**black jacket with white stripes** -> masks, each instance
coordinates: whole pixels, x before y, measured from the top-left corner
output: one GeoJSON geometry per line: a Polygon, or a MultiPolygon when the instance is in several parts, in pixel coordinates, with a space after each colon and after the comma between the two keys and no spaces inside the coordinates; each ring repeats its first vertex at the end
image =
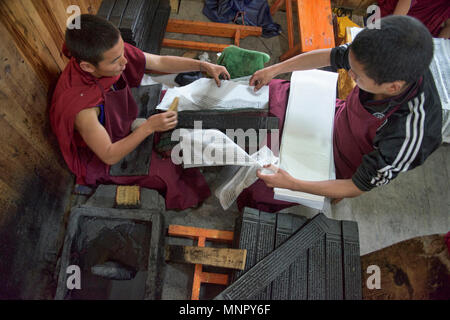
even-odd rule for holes
{"type": "MultiPolygon", "coordinates": [[[[393,108],[400,105],[399,109],[392,114],[378,129],[373,142],[374,151],[363,156],[362,162],[351,179],[361,191],[368,191],[375,187],[387,184],[400,173],[414,168],[424,163],[427,157],[438,148],[442,141],[442,108],[439,96],[431,73],[429,69],[424,76],[415,83],[410,86],[408,90],[399,96],[381,101],[370,101],[373,95],[360,89],[360,100],[365,109],[375,116],[387,114],[393,108]]],[[[350,70],[348,58],[349,51],[348,44],[332,49],[331,56],[331,66],[337,69],[343,68],[350,70]]]]}

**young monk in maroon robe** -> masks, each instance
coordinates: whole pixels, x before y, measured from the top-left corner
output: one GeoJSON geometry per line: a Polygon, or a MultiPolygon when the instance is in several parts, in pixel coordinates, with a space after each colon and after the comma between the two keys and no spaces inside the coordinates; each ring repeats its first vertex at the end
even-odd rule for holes
{"type": "Polygon", "coordinates": [[[62,154],[70,170],[75,174],[78,184],[94,186],[101,184],[130,184],[158,190],[166,198],[166,209],[183,209],[195,206],[210,195],[210,191],[201,173],[196,169],[183,170],[180,166],[175,166],[170,159],[162,159],[153,152],[148,175],[132,177],[113,177],[109,175],[109,167],[117,163],[136,148],[146,138],[153,133],[166,131],[174,128],[177,124],[177,114],[173,112],[160,113],[151,117],[133,133],[130,129],[132,122],[136,119],[138,111],[137,105],[131,94],[130,87],[138,87],[146,70],[150,70],[174,73],[203,70],[213,77],[220,87],[219,75],[230,77],[225,67],[186,58],[148,54],[124,42],[118,29],[109,22],[94,15],[81,15],[81,29],[66,30],[66,48],[72,58],[61,75],[54,93],[50,113],[50,117],[52,128],[57,137],[62,154]]]}
{"type": "Polygon", "coordinates": [[[262,86],[270,83],[270,92],[269,103],[270,113],[283,121],[289,93],[289,81],[271,80],[279,74],[300,70],[319,68],[331,65],[338,69],[345,68],[357,84],[346,100],[337,100],[334,123],[333,142],[334,161],[337,179],[325,181],[307,181],[296,179],[286,171],[272,166],[273,174],[257,173],[260,180],[243,192],[237,200],[239,208],[247,206],[267,211],[274,212],[294,204],[273,200],[273,187],[279,187],[314,194],[336,199],[356,197],[377,187],[387,184],[403,172],[410,170],[424,163],[427,157],[438,148],[442,141],[442,106],[429,66],[433,56],[433,40],[427,28],[417,19],[406,16],[391,16],[381,19],[381,29],[365,29],[358,34],[353,43],[332,49],[323,49],[302,54],[280,63],[256,72],[250,80],[250,85],[255,85],[255,90],[259,90],[262,86]]]}

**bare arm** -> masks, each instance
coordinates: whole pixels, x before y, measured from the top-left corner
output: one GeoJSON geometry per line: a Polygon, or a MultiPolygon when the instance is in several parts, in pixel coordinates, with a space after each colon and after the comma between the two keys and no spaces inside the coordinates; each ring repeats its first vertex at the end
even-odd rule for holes
{"type": "Polygon", "coordinates": [[[117,163],[124,157],[131,152],[147,137],[156,131],[166,131],[171,129],[177,125],[177,116],[175,112],[167,112],[155,115],[151,117],[142,125],[128,136],[114,143],[113,144],[106,130],[99,122],[97,112],[95,108],[83,109],[77,116],[75,122],[75,128],[92,151],[105,163],[109,165],[113,165],[117,163]]]}
{"type": "Polygon", "coordinates": [[[275,187],[293,190],[294,191],[299,191],[335,199],[356,197],[364,193],[355,185],[351,179],[345,179],[322,181],[316,181],[318,182],[299,180],[294,178],[285,171],[281,169],[271,166],[270,169],[277,173],[266,175],[259,172],[256,175],[265,182],[268,187],[275,187]]]}
{"type": "Polygon", "coordinates": [[[447,19],[444,23],[444,24],[443,28],[438,36],[440,38],[450,38],[450,19],[447,19]]]}
{"type": "Polygon", "coordinates": [[[412,0],[399,0],[393,13],[395,15],[407,15],[407,14],[409,11],[411,6],[412,0]]]}
{"type": "Polygon", "coordinates": [[[280,74],[296,71],[314,69],[331,65],[331,59],[330,57],[332,49],[320,49],[298,55],[280,63],[276,64],[255,72],[250,81],[250,85],[255,87],[255,91],[259,90],[262,86],[266,85],[275,77],[280,74]]]}
{"type": "Polygon", "coordinates": [[[178,73],[195,71],[199,71],[206,72],[215,79],[218,86],[220,86],[220,80],[219,78],[222,74],[225,79],[230,79],[230,75],[225,67],[206,62],[183,57],[169,56],[162,56],[146,53],[144,53],[146,60],[146,69],[151,70],[170,73],[178,73]]]}

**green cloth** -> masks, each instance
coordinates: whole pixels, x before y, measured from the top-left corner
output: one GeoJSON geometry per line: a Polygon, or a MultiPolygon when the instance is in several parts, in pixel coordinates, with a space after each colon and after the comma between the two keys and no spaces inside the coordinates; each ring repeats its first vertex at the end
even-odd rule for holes
{"type": "Polygon", "coordinates": [[[232,79],[238,78],[251,75],[255,72],[259,70],[264,68],[264,64],[270,60],[270,56],[268,54],[261,52],[244,49],[234,46],[230,46],[225,48],[222,53],[217,62],[217,64],[221,65],[226,67],[232,79]]]}

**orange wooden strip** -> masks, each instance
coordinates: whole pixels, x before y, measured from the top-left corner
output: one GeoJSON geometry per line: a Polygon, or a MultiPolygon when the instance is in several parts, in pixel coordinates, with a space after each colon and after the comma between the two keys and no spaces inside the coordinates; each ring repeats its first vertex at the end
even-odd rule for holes
{"type": "Polygon", "coordinates": [[[191,300],[199,300],[200,289],[201,283],[202,265],[198,264],[196,264],[195,267],[193,283],[192,291],[191,300]]]}
{"type": "MultiPolygon", "coordinates": [[[[300,49],[302,52],[303,48],[303,44],[302,42],[304,38],[303,38],[302,29],[304,28],[302,23],[303,23],[304,18],[306,20],[311,18],[306,17],[302,11],[302,7],[300,7],[300,3],[298,3],[302,0],[293,0],[297,2],[297,14],[298,30],[299,30],[298,34],[299,40],[298,44],[300,45],[300,49]]],[[[303,29],[303,33],[307,33],[306,34],[310,31],[304,31],[303,29]]]]}
{"type": "MultiPolygon", "coordinates": [[[[273,16],[279,9],[283,4],[284,0],[277,0],[270,8],[270,14],[273,16]]],[[[287,7],[286,10],[287,12],[287,7]]]]}
{"type": "Polygon", "coordinates": [[[286,13],[287,23],[288,33],[289,49],[292,49],[294,46],[294,36],[293,21],[292,8],[292,4],[291,0],[286,0],[286,13]]]}
{"type": "Polygon", "coordinates": [[[302,52],[301,49],[300,43],[298,43],[291,49],[290,49],[282,55],[280,57],[280,61],[283,61],[288,59],[292,57],[301,53],[302,52]]]}
{"type": "Polygon", "coordinates": [[[200,237],[198,238],[198,242],[197,246],[200,247],[205,247],[206,238],[204,237],[200,237]]]}
{"type": "Polygon", "coordinates": [[[234,39],[235,43],[234,41],[235,46],[238,46],[239,48],[240,42],[240,37],[241,33],[240,30],[236,30],[235,36],[234,39]]]}
{"type": "Polygon", "coordinates": [[[209,43],[190,41],[177,40],[173,39],[169,39],[165,38],[163,41],[162,45],[163,47],[184,48],[192,50],[205,51],[221,52],[227,47],[231,45],[229,44],[219,44],[209,43]]]}
{"type": "Polygon", "coordinates": [[[227,242],[233,241],[234,236],[232,231],[228,231],[209,229],[177,225],[170,225],[168,230],[168,234],[172,236],[177,236],[195,238],[204,237],[208,240],[214,240],[219,241],[221,240],[227,242]]]}
{"type": "Polygon", "coordinates": [[[202,272],[201,275],[201,282],[204,283],[209,283],[223,285],[228,285],[228,275],[226,274],[210,273],[206,272],[202,272]]]}
{"type": "MultiPolygon", "coordinates": [[[[200,289],[202,280],[202,265],[200,264],[196,264],[195,267],[193,284],[192,295],[191,300],[199,300],[200,289]]],[[[205,245],[205,237],[200,236],[198,239],[198,246],[200,247],[204,247],[205,245]]]]}
{"type": "Polygon", "coordinates": [[[229,24],[209,22],[204,22],[185,20],[169,19],[168,24],[166,28],[166,32],[189,34],[203,35],[221,37],[234,38],[236,30],[240,30],[240,38],[244,38],[248,36],[260,36],[262,33],[262,27],[246,26],[233,24],[229,24]]]}

